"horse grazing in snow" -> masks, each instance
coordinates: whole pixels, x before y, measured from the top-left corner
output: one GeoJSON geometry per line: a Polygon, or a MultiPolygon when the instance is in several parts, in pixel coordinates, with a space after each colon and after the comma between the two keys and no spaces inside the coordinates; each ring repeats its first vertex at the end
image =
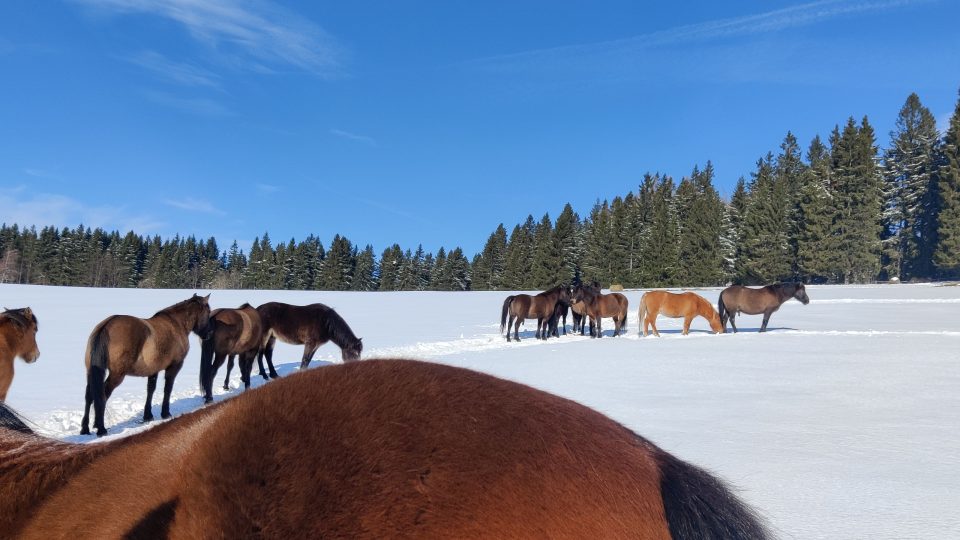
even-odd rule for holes
{"type": "Polygon", "coordinates": [[[26,539],[71,538],[456,538],[526,538],[767,539],[765,528],[749,509],[716,477],[675,457],[598,412],[568,400],[520,384],[455,367],[405,360],[373,360],[306,370],[139,433],[102,444],[71,444],[35,436],[21,419],[0,403],[0,530],[4,536],[26,539]],[[266,411],[270,411],[270,422],[252,422],[266,411]]]}
{"type": "Polygon", "coordinates": [[[734,320],[737,314],[742,313],[753,315],[762,314],[764,315],[760,332],[765,332],[771,315],[786,301],[793,298],[805,305],[809,304],[809,298],[806,293],[804,284],[798,283],[778,283],[755,289],[738,285],[730,286],[722,291],[718,300],[718,310],[724,330],[728,319],[735,333],[737,329],[734,320]]]}
{"type": "Polygon", "coordinates": [[[692,321],[697,315],[706,319],[714,333],[723,333],[724,331],[719,315],[710,302],[701,296],[693,292],[673,293],[666,291],[651,291],[646,293],[641,297],[638,318],[644,336],[648,336],[648,328],[652,327],[654,334],[659,337],[659,333],[655,323],[658,314],[673,318],[684,318],[682,334],[687,336],[692,321]]]}

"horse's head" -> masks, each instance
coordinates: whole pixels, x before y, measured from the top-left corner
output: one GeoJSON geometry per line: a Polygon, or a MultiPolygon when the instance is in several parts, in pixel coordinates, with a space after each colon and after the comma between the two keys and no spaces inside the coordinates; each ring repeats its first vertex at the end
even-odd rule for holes
{"type": "Polygon", "coordinates": [[[712,331],[716,334],[725,333],[725,329],[722,323],[718,312],[711,307],[712,314],[708,319],[708,321],[712,331]]]}
{"type": "Polygon", "coordinates": [[[356,341],[348,346],[341,348],[342,358],[343,362],[351,362],[360,360],[363,347],[362,338],[357,338],[356,341]]]}
{"type": "Polygon", "coordinates": [[[38,330],[38,320],[30,307],[16,309],[6,309],[0,316],[9,320],[13,325],[19,329],[21,337],[15,351],[15,353],[27,363],[33,363],[39,358],[40,352],[36,340],[36,334],[38,330]]]}
{"type": "Polygon", "coordinates": [[[196,303],[197,307],[197,315],[192,331],[202,339],[208,339],[212,333],[212,327],[210,319],[210,315],[211,311],[209,305],[210,294],[203,296],[195,294],[190,300],[196,303]]]}
{"type": "Polygon", "coordinates": [[[796,284],[794,294],[793,292],[793,297],[805,305],[809,304],[809,298],[805,290],[804,284],[800,283],[801,284],[796,284]]]}
{"type": "Polygon", "coordinates": [[[569,305],[571,301],[573,295],[573,291],[570,286],[566,284],[562,284],[559,288],[559,295],[558,300],[563,303],[569,305]]]}

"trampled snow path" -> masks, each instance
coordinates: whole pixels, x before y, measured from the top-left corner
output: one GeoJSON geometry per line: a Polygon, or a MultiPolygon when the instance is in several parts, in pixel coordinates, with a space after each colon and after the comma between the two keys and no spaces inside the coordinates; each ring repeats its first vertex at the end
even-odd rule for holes
{"type": "MultiPolygon", "coordinates": [[[[636,306],[642,291],[627,291],[631,305],[627,336],[597,340],[573,335],[541,342],[533,339],[532,321],[523,326],[521,343],[507,343],[499,333],[499,312],[505,293],[346,293],[266,291],[213,291],[212,305],[220,307],[277,300],[295,303],[324,302],[336,308],[365,341],[365,357],[411,356],[466,367],[512,379],[579,401],[614,418],[681,457],[715,471],[737,486],[742,496],[761,511],[783,538],[947,538],[960,531],[960,489],[960,286],[884,286],[809,287],[810,306],[789,302],[771,318],[769,334],[757,334],[760,317],[738,317],[739,334],[711,335],[702,319],[694,322],[691,336],[681,336],[681,320],[660,319],[661,338],[637,336],[636,306]]],[[[11,286],[0,286],[0,303],[9,307],[33,306],[40,320],[40,361],[28,366],[20,362],[8,401],[51,435],[89,443],[94,438],[78,436],[84,381],[82,354],[90,329],[109,314],[124,313],[145,316],[188,296],[194,291],[101,290],[11,286]]],[[[113,438],[140,430],[146,380],[128,377],[108,403],[108,427],[113,438]]],[[[183,414],[201,406],[197,385],[198,339],[191,337],[192,350],[174,388],[173,414],[183,414]]],[[[282,375],[296,370],[301,349],[280,344],[276,353],[282,375]]],[[[330,344],[320,348],[314,366],[339,362],[339,350],[330,344]]],[[[238,374],[234,371],[231,392],[216,391],[218,400],[237,393],[238,374]]],[[[699,292],[714,302],[719,288],[699,292]]],[[[268,411],[251,422],[270,421],[268,411]]],[[[214,389],[223,383],[220,369],[214,389]]],[[[157,395],[153,414],[160,413],[157,395]]]]}

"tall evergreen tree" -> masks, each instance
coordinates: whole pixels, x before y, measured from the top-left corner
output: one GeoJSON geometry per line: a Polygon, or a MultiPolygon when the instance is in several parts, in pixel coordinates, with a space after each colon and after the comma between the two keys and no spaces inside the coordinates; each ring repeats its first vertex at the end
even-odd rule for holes
{"type": "Polygon", "coordinates": [[[743,219],[741,256],[739,262],[739,279],[747,283],[762,284],[786,278],[792,274],[789,235],[789,221],[790,203],[786,195],[786,184],[776,179],[775,166],[772,154],[768,153],[764,159],[759,160],[750,185],[748,203],[743,219]]]}
{"type": "Polygon", "coordinates": [[[833,233],[836,213],[830,176],[831,170],[829,151],[817,135],[811,143],[807,155],[809,165],[803,174],[798,203],[798,271],[805,281],[820,282],[833,281],[839,279],[838,270],[840,266],[838,247],[833,233]]]}
{"type": "Polygon", "coordinates": [[[938,224],[938,241],[934,255],[934,264],[939,277],[955,279],[960,278],[960,98],[957,104],[946,133],[942,149],[942,164],[938,180],[939,207],[938,224]]]}
{"type": "Polygon", "coordinates": [[[878,164],[874,132],[865,116],[859,129],[851,117],[832,148],[831,157],[838,213],[835,223],[837,231],[838,252],[842,254],[842,274],[845,282],[865,282],[876,278],[880,268],[880,222],[882,213],[881,184],[882,178],[878,164]]]}

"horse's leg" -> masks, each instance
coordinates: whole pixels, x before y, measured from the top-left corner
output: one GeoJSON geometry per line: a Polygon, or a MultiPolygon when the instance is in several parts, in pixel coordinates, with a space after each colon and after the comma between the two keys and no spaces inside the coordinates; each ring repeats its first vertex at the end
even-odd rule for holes
{"type": "Polygon", "coordinates": [[[729,322],[732,328],[734,333],[738,332],[737,328],[735,324],[735,313],[731,312],[729,312],[729,322]]]}
{"type": "MultiPolygon", "coordinates": [[[[226,373],[223,386],[223,390],[229,390],[229,382],[230,374],[233,368],[236,355],[232,354],[228,356],[227,363],[226,373]]],[[[261,373],[262,371],[262,362],[261,365],[261,373]]]]}
{"type": "Polygon", "coordinates": [[[304,351],[301,363],[300,369],[306,369],[311,361],[315,353],[319,347],[322,343],[307,342],[305,345],[304,351]]]}
{"type": "Polygon", "coordinates": [[[241,354],[238,363],[241,374],[241,381],[243,382],[245,390],[250,388],[251,384],[251,377],[253,361],[253,357],[246,354],[241,354]]]}
{"type": "Polygon", "coordinates": [[[760,332],[766,332],[767,326],[770,318],[773,312],[773,310],[768,310],[764,312],[764,315],[760,332]]]}
{"type": "Polygon", "coordinates": [[[518,316],[514,324],[514,337],[515,341],[520,341],[519,334],[519,328],[524,320],[523,318],[518,316]]]}
{"type": "Polygon", "coordinates": [[[654,334],[656,337],[660,337],[660,335],[657,328],[655,323],[656,319],[655,317],[652,317],[648,320],[650,320],[650,325],[652,329],[654,334]]]}
{"type": "MultiPolygon", "coordinates": [[[[211,359],[212,364],[206,380],[203,381],[203,385],[204,403],[209,403],[213,401],[212,390],[213,381],[217,371],[224,362],[227,357],[226,353],[215,352],[212,361],[211,359]]],[[[165,385],[169,375],[169,366],[165,374],[165,385]]],[[[229,377],[229,371],[228,369],[227,380],[229,377]]]]}
{"type": "Polygon", "coordinates": [[[514,324],[515,320],[512,311],[509,315],[509,317],[508,322],[506,328],[507,329],[506,336],[507,341],[510,342],[511,340],[510,334],[511,330],[511,328],[514,324]]]}
{"type": "Polygon", "coordinates": [[[275,336],[271,335],[264,348],[263,354],[267,362],[267,365],[269,369],[269,374],[271,378],[279,378],[279,374],[276,371],[272,359],[276,340],[275,336]]]}
{"type": "Polygon", "coordinates": [[[89,434],[89,414],[93,399],[92,393],[89,382],[86,384],[84,414],[81,423],[81,429],[80,434],[85,435],[89,434]]]}
{"type": "MultiPolygon", "coordinates": [[[[265,370],[264,361],[263,363],[264,354],[258,351],[252,356],[256,357],[257,362],[260,376],[267,382],[272,376],[265,370]]],[[[254,358],[251,357],[251,364],[254,358]]]]}
{"type": "MultiPolygon", "coordinates": [[[[161,412],[161,417],[165,419],[170,417],[171,415],[169,408],[170,395],[173,387],[174,381],[178,373],[184,364],[183,360],[168,366],[164,373],[164,393],[161,412]]],[[[212,375],[210,379],[212,384],[212,375]]]]}
{"type": "Polygon", "coordinates": [[[540,316],[537,320],[537,330],[536,335],[537,339],[546,340],[548,337],[544,323],[543,324],[544,319],[540,316]]]}
{"type": "Polygon", "coordinates": [[[689,316],[685,316],[684,321],[682,335],[688,335],[690,326],[694,317],[691,315],[687,315],[689,316]]]}
{"type": "Polygon", "coordinates": [[[598,338],[602,338],[602,318],[598,316],[595,320],[596,320],[596,337],[598,338]]]}
{"type": "Polygon", "coordinates": [[[97,436],[102,436],[108,433],[104,425],[105,409],[105,405],[106,401],[110,396],[115,388],[122,382],[124,375],[114,371],[110,371],[104,384],[103,393],[100,395],[94,395],[94,414],[95,412],[94,427],[96,428],[97,436]]]}
{"type": "Polygon", "coordinates": [[[147,377],[147,393],[145,406],[144,408],[143,421],[146,422],[152,421],[154,417],[152,413],[152,399],[156,387],[158,375],[156,374],[147,377]]]}

